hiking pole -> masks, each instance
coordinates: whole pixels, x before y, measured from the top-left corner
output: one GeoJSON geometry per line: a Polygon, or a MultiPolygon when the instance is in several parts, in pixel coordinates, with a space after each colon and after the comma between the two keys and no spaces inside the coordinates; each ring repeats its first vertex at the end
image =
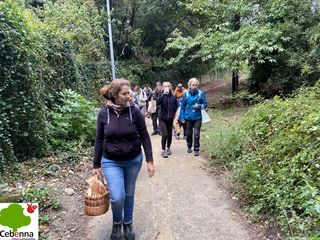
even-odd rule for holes
{"type": "Polygon", "coordinates": [[[109,43],[110,53],[111,63],[112,79],[112,80],[115,79],[115,73],[114,56],[113,48],[112,31],[111,21],[110,8],[110,4],[109,0],[106,0],[107,11],[108,19],[108,27],[109,43]]]}

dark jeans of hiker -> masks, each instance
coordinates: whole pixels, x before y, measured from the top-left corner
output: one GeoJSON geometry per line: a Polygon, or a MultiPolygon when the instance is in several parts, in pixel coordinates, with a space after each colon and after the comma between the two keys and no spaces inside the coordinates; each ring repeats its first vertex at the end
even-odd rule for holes
{"type": "Polygon", "coordinates": [[[158,117],[158,113],[156,112],[154,113],[152,113],[151,116],[153,127],[153,132],[155,133],[159,132],[158,123],[157,125],[158,117]]]}
{"type": "Polygon", "coordinates": [[[194,148],[194,151],[199,151],[200,147],[200,131],[202,122],[200,118],[199,120],[186,120],[185,125],[186,123],[186,130],[187,142],[187,146],[188,148],[192,148],[192,144],[194,148]]]}
{"type": "Polygon", "coordinates": [[[159,123],[162,136],[161,142],[162,146],[162,150],[164,150],[167,148],[165,147],[170,148],[172,142],[172,138],[173,122],[173,118],[171,119],[166,120],[164,119],[159,119],[159,123]]]}

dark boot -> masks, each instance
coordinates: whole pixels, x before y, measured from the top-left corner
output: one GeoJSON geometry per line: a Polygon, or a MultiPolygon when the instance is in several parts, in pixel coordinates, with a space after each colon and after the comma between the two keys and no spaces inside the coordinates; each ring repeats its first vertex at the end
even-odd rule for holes
{"type": "Polygon", "coordinates": [[[157,135],[158,133],[158,131],[155,131],[151,133],[151,136],[157,135]]]}
{"type": "Polygon", "coordinates": [[[132,223],[128,224],[123,224],[124,231],[125,237],[126,240],[134,240],[135,238],[135,232],[134,234],[132,223]]]}
{"type": "Polygon", "coordinates": [[[113,223],[112,232],[110,238],[110,240],[121,240],[121,223],[116,223],[118,224],[113,223]]]}

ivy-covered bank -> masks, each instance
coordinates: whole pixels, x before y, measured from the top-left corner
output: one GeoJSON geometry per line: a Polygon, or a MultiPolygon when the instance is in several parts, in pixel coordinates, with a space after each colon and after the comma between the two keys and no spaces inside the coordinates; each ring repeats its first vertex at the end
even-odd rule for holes
{"type": "Polygon", "coordinates": [[[26,7],[24,1],[10,0],[0,1],[0,119],[0,172],[4,172],[9,164],[32,157],[39,157],[48,154],[50,149],[50,136],[48,123],[51,119],[51,114],[55,105],[61,103],[60,91],[69,88],[91,99],[95,96],[100,80],[107,78],[108,74],[107,62],[105,58],[105,49],[103,23],[102,18],[97,9],[91,8],[84,4],[78,4],[72,0],[67,6],[61,2],[54,5],[48,2],[43,9],[33,10],[26,7]]]}
{"type": "Polygon", "coordinates": [[[276,219],[285,236],[292,239],[299,239],[309,237],[320,237],[320,107],[320,84],[315,87],[302,89],[292,96],[284,99],[278,97],[257,105],[250,110],[235,127],[219,129],[215,128],[213,132],[206,132],[208,146],[216,146],[209,149],[212,164],[223,164],[233,170],[233,177],[237,194],[246,202],[249,210],[262,218],[276,219]]]}

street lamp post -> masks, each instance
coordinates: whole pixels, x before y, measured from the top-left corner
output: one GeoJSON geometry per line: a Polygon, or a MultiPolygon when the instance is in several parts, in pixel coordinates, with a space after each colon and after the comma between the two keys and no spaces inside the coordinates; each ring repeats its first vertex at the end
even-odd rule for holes
{"type": "Polygon", "coordinates": [[[110,55],[111,63],[112,79],[115,79],[115,73],[114,56],[113,48],[112,31],[111,20],[110,9],[110,5],[109,0],[106,0],[107,11],[108,17],[108,27],[109,41],[110,55]]]}

